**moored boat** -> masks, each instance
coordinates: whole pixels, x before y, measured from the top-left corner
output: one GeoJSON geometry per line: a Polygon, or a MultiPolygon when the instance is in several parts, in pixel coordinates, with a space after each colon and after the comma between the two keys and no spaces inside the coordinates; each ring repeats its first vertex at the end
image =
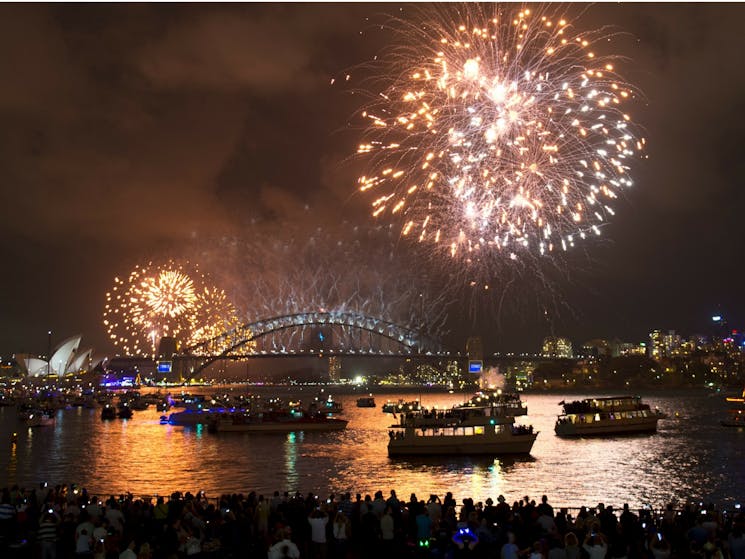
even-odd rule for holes
{"type": "Polygon", "coordinates": [[[376,407],[376,403],[373,396],[367,396],[358,398],[356,402],[356,406],[362,408],[372,408],[376,407]]]}
{"type": "Polygon", "coordinates": [[[217,432],[279,432],[284,433],[296,431],[338,431],[346,428],[348,421],[342,419],[328,417],[321,413],[307,415],[301,412],[293,411],[270,411],[258,413],[242,413],[222,414],[209,424],[210,431],[217,432]]]}
{"type": "Polygon", "coordinates": [[[126,402],[118,407],[117,413],[117,417],[124,419],[129,419],[133,417],[133,411],[131,407],[126,402]]]}
{"type": "Polygon", "coordinates": [[[101,420],[108,420],[115,419],[117,415],[116,408],[111,404],[106,404],[102,407],[101,414],[101,420]]]}
{"type": "Polygon", "coordinates": [[[658,410],[651,410],[649,405],[645,404],[639,396],[617,396],[615,397],[592,398],[568,403],[560,402],[563,407],[563,414],[559,415],[555,425],[555,433],[559,436],[571,437],[576,436],[594,436],[645,433],[652,433],[656,431],[658,421],[665,416],[658,410]]]}
{"type": "Polygon", "coordinates": [[[328,414],[339,414],[343,412],[343,405],[334,399],[330,393],[325,399],[321,393],[310,405],[308,410],[317,411],[328,414]]]}
{"type": "Polygon", "coordinates": [[[455,455],[495,455],[529,454],[538,434],[531,426],[515,426],[514,418],[490,407],[472,407],[467,409],[455,409],[439,412],[412,412],[401,415],[399,423],[391,426],[389,433],[388,456],[455,455]]]}
{"type": "Polygon", "coordinates": [[[51,426],[55,425],[55,418],[54,414],[45,411],[38,410],[31,412],[25,421],[27,427],[32,427],[51,426]]]}
{"type": "Polygon", "coordinates": [[[195,426],[201,424],[208,424],[215,418],[216,414],[210,410],[200,410],[186,409],[186,410],[171,413],[167,416],[165,421],[160,423],[173,425],[186,426],[195,426]]]}

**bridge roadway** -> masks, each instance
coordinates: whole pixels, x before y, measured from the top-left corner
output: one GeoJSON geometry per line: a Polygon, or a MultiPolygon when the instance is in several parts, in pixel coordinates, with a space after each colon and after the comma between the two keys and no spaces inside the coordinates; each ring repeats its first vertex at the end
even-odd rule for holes
{"type": "MultiPolygon", "coordinates": [[[[420,331],[385,320],[354,311],[310,311],[265,319],[246,324],[184,349],[182,355],[176,357],[182,368],[190,370],[189,377],[193,377],[217,361],[265,358],[285,358],[292,357],[327,356],[376,358],[397,357],[423,359],[464,359],[464,355],[459,352],[450,351],[438,341],[420,331]],[[367,348],[345,349],[324,348],[314,349],[245,351],[251,342],[294,329],[304,330],[309,327],[324,328],[341,328],[365,332],[370,336],[385,340],[402,349],[396,351],[367,348]]],[[[545,361],[546,357],[526,354],[503,354],[493,356],[492,361],[502,362],[519,361],[545,361]]]]}
{"type": "MultiPolygon", "coordinates": [[[[401,358],[424,359],[452,359],[457,360],[469,357],[465,353],[448,351],[442,352],[427,352],[423,353],[401,352],[374,352],[334,350],[333,349],[315,350],[310,349],[303,351],[290,350],[286,351],[263,351],[239,354],[217,355],[191,355],[187,354],[174,356],[178,358],[201,360],[217,360],[221,359],[238,361],[250,359],[269,358],[321,357],[374,358],[401,358]]],[[[547,356],[539,354],[493,354],[484,359],[485,363],[513,363],[520,362],[541,363],[570,361],[575,362],[592,358],[584,356],[577,356],[570,358],[547,356]]]]}
{"type": "Polygon", "coordinates": [[[453,352],[433,353],[387,352],[367,352],[359,351],[355,352],[326,350],[308,350],[306,351],[264,351],[252,353],[219,355],[191,355],[187,354],[175,355],[174,358],[196,360],[232,360],[236,361],[252,359],[271,358],[343,357],[348,358],[397,358],[428,359],[460,359],[466,357],[462,354],[453,352]]]}

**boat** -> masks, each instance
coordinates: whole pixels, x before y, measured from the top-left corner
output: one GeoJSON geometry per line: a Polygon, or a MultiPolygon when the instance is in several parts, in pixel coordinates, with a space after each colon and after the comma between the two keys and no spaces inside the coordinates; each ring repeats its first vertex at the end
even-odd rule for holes
{"type": "Polygon", "coordinates": [[[133,415],[133,411],[131,407],[127,404],[129,403],[125,402],[119,406],[116,414],[118,418],[125,419],[130,419],[133,415]]]}
{"type": "Polygon", "coordinates": [[[101,420],[108,420],[115,419],[117,415],[116,409],[113,405],[109,404],[105,404],[102,409],[101,414],[101,420]]]}
{"type": "Polygon", "coordinates": [[[201,409],[199,410],[187,409],[182,411],[170,413],[166,418],[165,422],[161,421],[161,423],[182,426],[195,426],[201,424],[209,424],[212,419],[214,419],[215,415],[210,409],[201,409]]]}
{"type": "Polygon", "coordinates": [[[727,410],[727,418],[720,422],[722,426],[729,427],[745,427],[745,389],[740,397],[727,397],[726,400],[731,407],[727,410]]]}
{"type": "Polygon", "coordinates": [[[309,409],[313,411],[317,411],[329,414],[339,414],[343,412],[343,405],[339,402],[333,399],[332,395],[329,394],[325,399],[322,394],[315,398],[315,400],[310,404],[309,409]]]}
{"type": "Polygon", "coordinates": [[[372,408],[376,407],[376,403],[374,397],[370,396],[365,396],[367,397],[362,397],[358,398],[356,402],[356,406],[362,408],[372,408]]]}
{"type": "Polygon", "coordinates": [[[249,399],[242,399],[231,402],[228,398],[221,399],[213,398],[209,400],[203,398],[199,398],[185,405],[183,411],[173,412],[168,415],[166,421],[160,423],[181,426],[185,426],[189,427],[199,425],[208,425],[221,414],[241,412],[247,411],[256,406],[263,405],[260,402],[249,399]],[[236,405],[231,404],[240,404],[240,406],[236,405]]]}
{"type": "Polygon", "coordinates": [[[439,455],[503,455],[529,454],[538,434],[531,426],[516,425],[514,417],[506,415],[499,410],[490,406],[477,407],[473,407],[438,411],[423,410],[401,414],[399,423],[392,425],[389,432],[388,453],[389,457],[406,456],[439,455]]]}
{"type": "Polygon", "coordinates": [[[614,435],[656,432],[659,419],[666,417],[658,410],[651,410],[649,405],[645,404],[639,396],[616,396],[614,397],[592,398],[567,403],[559,402],[563,407],[563,414],[559,415],[555,425],[555,434],[563,437],[614,435]]]}
{"type": "Polygon", "coordinates": [[[37,410],[30,413],[25,421],[27,426],[28,427],[32,427],[51,426],[55,425],[55,416],[49,412],[37,410]]]}
{"type": "Polygon", "coordinates": [[[419,400],[406,401],[400,398],[396,403],[389,400],[382,406],[383,413],[389,413],[393,414],[414,411],[419,411],[421,407],[419,400]]]}
{"type": "Polygon", "coordinates": [[[342,419],[329,417],[322,413],[307,414],[296,410],[289,411],[270,411],[255,413],[241,413],[221,414],[209,424],[209,430],[213,432],[279,432],[284,433],[296,431],[337,431],[346,429],[348,421],[342,419]]]}
{"type": "Polygon", "coordinates": [[[520,416],[528,414],[528,409],[524,402],[522,402],[520,394],[511,392],[503,392],[499,390],[487,392],[479,391],[467,402],[459,406],[461,408],[489,406],[498,409],[505,415],[510,415],[514,417],[520,416]]]}

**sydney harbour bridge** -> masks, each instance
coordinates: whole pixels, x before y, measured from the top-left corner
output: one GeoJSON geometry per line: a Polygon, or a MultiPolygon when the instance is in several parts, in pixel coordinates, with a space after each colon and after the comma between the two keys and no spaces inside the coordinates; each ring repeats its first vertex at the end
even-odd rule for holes
{"type": "Polygon", "coordinates": [[[185,380],[199,376],[211,365],[222,360],[239,360],[274,357],[279,358],[316,356],[361,357],[415,357],[419,359],[459,359],[459,354],[448,349],[439,339],[425,333],[420,329],[399,325],[384,319],[349,310],[337,311],[322,310],[289,314],[253,321],[196,344],[171,351],[160,349],[160,358],[171,361],[175,371],[185,380]]]}

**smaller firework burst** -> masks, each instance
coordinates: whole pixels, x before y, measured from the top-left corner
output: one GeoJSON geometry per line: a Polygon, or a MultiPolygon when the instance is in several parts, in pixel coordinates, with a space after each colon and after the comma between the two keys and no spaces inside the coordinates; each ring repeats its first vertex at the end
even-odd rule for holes
{"type": "Polygon", "coordinates": [[[239,322],[234,308],[228,300],[224,291],[211,285],[195,265],[190,272],[186,270],[188,264],[184,265],[169,261],[161,268],[150,263],[145,266],[136,266],[126,279],[115,278],[112,290],[106,294],[103,322],[112,343],[128,355],[155,354],[159,340],[165,336],[175,337],[182,346],[187,347],[213,337],[236,326],[239,322]]]}

